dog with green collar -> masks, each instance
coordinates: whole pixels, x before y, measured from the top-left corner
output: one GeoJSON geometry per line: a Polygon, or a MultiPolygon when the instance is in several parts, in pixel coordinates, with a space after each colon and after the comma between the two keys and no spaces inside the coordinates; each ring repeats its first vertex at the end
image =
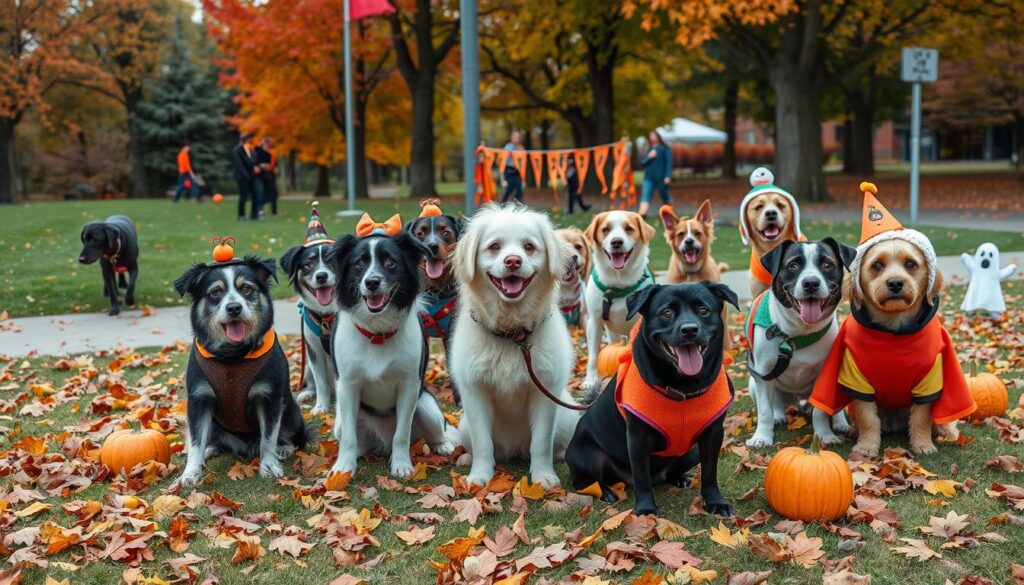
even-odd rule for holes
{"type": "MultiPolygon", "coordinates": [[[[745,329],[749,345],[747,369],[750,376],[749,391],[756,404],[758,417],[755,433],[745,443],[750,447],[760,448],[772,446],[775,425],[786,424],[787,405],[808,398],[838,333],[835,311],[842,299],[842,281],[857,252],[829,237],[815,242],[784,242],[759,259],[766,271],[772,275],[771,287],[754,299],[745,329]]],[[[814,432],[825,445],[843,441],[837,433],[848,433],[849,425],[841,411],[831,417],[816,408],[811,414],[814,432]]]]}

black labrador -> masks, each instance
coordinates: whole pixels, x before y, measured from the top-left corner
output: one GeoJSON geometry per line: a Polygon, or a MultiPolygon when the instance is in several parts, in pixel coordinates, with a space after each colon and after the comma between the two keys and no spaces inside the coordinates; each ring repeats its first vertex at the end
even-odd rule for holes
{"type": "Polygon", "coordinates": [[[131,219],[123,215],[114,215],[101,222],[89,222],[82,228],[81,237],[83,248],[78,259],[81,264],[91,264],[99,260],[104,281],[103,296],[109,296],[111,303],[108,315],[114,316],[120,314],[120,303],[118,295],[118,286],[126,288],[125,303],[130,306],[135,305],[135,290],[138,273],[138,257],[139,249],[136,231],[131,219]],[[126,271],[128,275],[127,283],[125,277],[126,271]]]}

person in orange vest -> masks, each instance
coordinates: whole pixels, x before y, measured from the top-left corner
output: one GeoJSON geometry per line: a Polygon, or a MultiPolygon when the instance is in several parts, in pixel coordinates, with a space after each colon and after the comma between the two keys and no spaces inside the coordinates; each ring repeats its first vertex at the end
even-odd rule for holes
{"type": "Polygon", "coordinates": [[[189,198],[194,198],[197,202],[201,201],[201,194],[197,183],[196,176],[191,166],[190,153],[190,142],[186,142],[177,155],[178,176],[178,180],[175,191],[173,202],[177,203],[183,193],[187,190],[189,198]]]}
{"type": "Polygon", "coordinates": [[[277,217],[278,211],[277,207],[278,193],[276,183],[276,168],[277,166],[276,155],[272,148],[272,142],[270,137],[264,137],[260,145],[256,150],[255,161],[261,170],[258,177],[262,184],[263,191],[262,204],[270,202],[272,215],[277,217]]]}

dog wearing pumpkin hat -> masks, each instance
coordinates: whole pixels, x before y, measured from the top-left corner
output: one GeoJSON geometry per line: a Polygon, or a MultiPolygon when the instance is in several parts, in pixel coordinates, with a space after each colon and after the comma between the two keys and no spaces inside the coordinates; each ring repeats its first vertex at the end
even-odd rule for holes
{"type": "Polygon", "coordinates": [[[812,391],[810,403],[831,415],[848,406],[858,437],[853,451],[871,457],[878,455],[882,431],[909,427],[910,445],[918,453],[934,453],[933,431],[950,438],[959,436],[954,423],[977,408],[969,391],[953,343],[938,314],[943,278],[936,265],[937,257],[930,240],[922,233],[905,227],[876,199],[877,189],[872,183],[861,183],[864,199],[861,239],[845,288],[851,307],[812,391]]]}
{"type": "Polygon", "coordinates": [[[274,312],[268,284],[275,275],[275,260],[252,257],[234,258],[229,242],[234,238],[226,238],[216,249],[214,262],[195,264],[175,281],[176,292],[192,298],[191,321],[195,339],[190,353],[186,376],[188,437],[187,461],[178,484],[191,487],[200,481],[205,460],[226,450],[247,459],[259,455],[261,477],[280,477],[284,471],[280,461],[306,445],[311,435],[304,422],[298,405],[290,390],[288,362],[273,329],[274,312]]]}
{"type": "Polygon", "coordinates": [[[774,175],[766,167],[759,167],[750,174],[751,188],[741,202],[739,213],[739,230],[743,244],[751,246],[751,257],[749,267],[751,297],[756,298],[771,286],[772,276],[763,266],[760,259],[766,254],[786,240],[799,241],[805,240],[800,227],[800,210],[797,201],[789,192],[774,184],[774,175]]]}
{"type": "Polygon", "coordinates": [[[287,250],[281,258],[281,266],[299,297],[298,308],[300,315],[303,344],[303,379],[309,382],[299,395],[299,401],[315,396],[315,402],[311,412],[315,414],[329,412],[336,374],[336,369],[332,353],[333,345],[332,338],[333,324],[339,307],[335,292],[338,281],[336,272],[328,257],[334,240],[329,237],[322,223],[317,208],[318,202],[313,201],[304,243],[287,250]]]}
{"type": "Polygon", "coordinates": [[[400,216],[395,215],[383,223],[374,222],[366,213],[357,224],[356,234],[337,238],[329,258],[340,278],[336,293],[340,306],[333,339],[335,360],[337,364],[335,434],[339,441],[339,453],[331,471],[355,472],[359,456],[370,453],[390,454],[390,472],[394,477],[407,478],[414,472],[409,450],[412,440],[423,438],[434,453],[448,456],[454,448],[445,436],[446,422],[436,400],[424,387],[422,377],[429,349],[419,325],[419,266],[428,253],[427,247],[402,228],[400,216]]]}

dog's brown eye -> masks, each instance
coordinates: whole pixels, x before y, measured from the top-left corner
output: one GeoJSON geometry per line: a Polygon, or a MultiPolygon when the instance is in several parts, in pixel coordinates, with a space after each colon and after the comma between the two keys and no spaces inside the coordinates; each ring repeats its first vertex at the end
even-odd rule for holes
{"type": "Polygon", "coordinates": [[[425,233],[425,231],[421,229],[416,231],[416,236],[417,238],[421,238],[424,237],[425,233]]]}
{"type": "Polygon", "coordinates": [[[695,237],[700,237],[703,235],[702,232],[698,231],[694,231],[693,233],[695,237]]]}
{"type": "Polygon", "coordinates": [[[224,292],[220,289],[215,289],[211,291],[210,291],[209,295],[212,299],[216,300],[222,297],[224,292]]]}
{"type": "Polygon", "coordinates": [[[909,270],[912,270],[918,267],[918,263],[913,260],[907,260],[904,264],[905,268],[909,270]]]}
{"type": "Polygon", "coordinates": [[[246,296],[251,296],[254,292],[253,288],[249,285],[244,285],[241,289],[242,294],[246,296]]]}
{"type": "Polygon", "coordinates": [[[698,315],[702,317],[706,317],[710,315],[711,311],[707,307],[701,306],[702,307],[698,307],[697,311],[698,315]]]}
{"type": "Polygon", "coordinates": [[[790,271],[797,271],[801,268],[800,267],[799,263],[795,262],[791,262],[786,268],[790,271]]]}
{"type": "Polygon", "coordinates": [[[824,261],[821,265],[822,270],[829,271],[833,270],[833,265],[832,263],[828,261],[824,261]]]}
{"type": "Polygon", "coordinates": [[[878,271],[882,270],[884,268],[884,264],[880,261],[875,261],[871,266],[872,269],[878,271]]]}
{"type": "Polygon", "coordinates": [[[385,260],[384,265],[386,268],[390,269],[395,267],[395,262],[394,260],[389,258],[390,259],[385,260]]]}
{"type": "Polygon", "coordinates": [[[764,205],[763,204],[759,204],[754,207],[755,211],[759,211],[763,209],[764,207],[764,205]]]}
{"type": "Polygon", "coordinates": [[[660,317],[666,320],[671,320],[674,316],[674,312],[670,309],[663,309],[659,314],[660,317]]]}
{"type": "Polygon", "coordinates": [[[602,228],[601,233],[604,234],[608,234],[610,231],[610,227],[606,226],[602,228]]]}
{"type": "Polygon", "coordinates": [[[500,249],[500,244],[497,242],[493,242],[488,246],[488,250],[494,253],[497,253],[500,249]]]}
{"type": "Polygon", "coordinates": [[[536,245],[531,242],[526,242],[523,247],[526,252],[531,253],[535,251],[536,249],[536,245]]]}

